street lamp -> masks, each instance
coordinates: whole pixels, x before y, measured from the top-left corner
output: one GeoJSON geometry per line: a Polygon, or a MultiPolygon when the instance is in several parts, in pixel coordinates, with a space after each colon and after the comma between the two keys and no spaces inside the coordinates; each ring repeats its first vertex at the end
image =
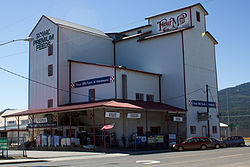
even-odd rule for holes
{"type": "Polygon", "coordinates": [[[2,46],[6,44],[7,44],[18,41],[31,41],[35,38],[30,37],[26,37],[28,38],[18,39],[12,40],[7,42],[1,43],[0,42],[0,46],[2,46]]]}

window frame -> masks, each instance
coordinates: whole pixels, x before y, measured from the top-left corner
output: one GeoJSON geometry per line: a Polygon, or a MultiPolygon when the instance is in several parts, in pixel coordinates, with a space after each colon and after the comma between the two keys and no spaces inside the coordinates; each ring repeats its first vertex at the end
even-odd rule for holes
{"type": "Polygon", "coordinates": [[[50,44],[48,47],[48,56],[52,56],[53,54],[53,49],[54,51],[53,46],[53,44],[50,44]],[[51,51],[51,52],[50,53],[50,51],[51,51]]]}
{"type": "Polygon", "coordinates": [[[190,126],[190,134],[196,134],[196,126],[192,125],[194,126],[190,126]]]}
{"type": "Polygon", "coordinates": [[[48,99],[47,106],[48,104],[48,108],[53,108],[53,99],[48,99]],[[50,106],[50,104],[51,104],[51,105],[50,106]]]}
{"type": "Polygon", "coordinates": [[[95,100],[95,89],[89,89],[89,102],[94,102],[95,100]],[[93,101],[91,98],[92,98],[90,92],[93,91],[94,93],[93,101]]]}
{"type": "Polygon", "coordinates": [[[53,64],[49,64],[51,65],[48,65],[48,74],[49,78],[51,76],[53,76],[53,64]]]}
{"type": "Polygon", "coordinates": [[[139,101],[144,101],[144,94],[142,93],[136,93],[136,100],[139,101]],[[143,98],[140,98],[141,96],[143,98]],[[139,98],[137,98],[138,96],[139,98]]]}
{"type": "Polygon", "coordinates": [[[154,102],[154,95],[152,94],[147,94],[146,97],[146,101],[150,102],[154,102]],[[152,97],[151,101],[150,99],[149,101],[150,98],[148,97],[152,97]]]}
{"type": "Polygon", "coordinates": [[[218,132],[217,128],[218,130],[217,126],[212,126],[212,130],[213,134],[217,134],[218,132]]]}
{"type": "Polygon", "coordinates": [[[198,11],[196,11],[196,19],[199,23],[200,21],[201,16],[200,18],[200,12],[198,11]]]}

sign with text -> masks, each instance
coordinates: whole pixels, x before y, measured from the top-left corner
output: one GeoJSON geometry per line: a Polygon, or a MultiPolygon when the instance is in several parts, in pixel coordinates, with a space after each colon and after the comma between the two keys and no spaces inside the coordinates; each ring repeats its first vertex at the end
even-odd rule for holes
{"type": "Polygon", "coordinates": [[[120,118],[120,113],[116,112],[106,112],[105,115],[105,117],[110,118],[120,118]]]}
{"type": "Polygon", "coordinates": [[[8,148],[8,139],[6,138],[0,138],[0,150],[7,150],[8,148]]]}
{"type": "Polygon", "coordinates": [[[36,51],[44,49],[50,46],[51,45],[51,41],[54,40],[54,34],[51,33],[50,29],[46,29],[46,30],[36,33],[36,37],[33,41],[33,46],[35,46],[36,50],[36,51]]]}
{"type": "Polygon", "coordinates": [[[158,31],[161,32],[165,32],[178,29],[186,27],[190,26],[189,25],[188,15],[187,13],[189,12],[184,12],[182,13],[177,14],[174,16],[172,16],[163,18],[157,22],[158,26],[158,31]]]}
{"type": "MultiPolygon", "coordinates": [[[[207,107],[207,102],[205,101],[191,100],[189,100],[189,106],[198,107],[207,107]]],[[[211,108],[216,108],[216,102],[208,102],[208,107],[211,108]]]]}
{"type": "Polygon", "coordinates": [[[36,120],[36,123],[47,123],[47,118],[40,118],[36,120]]]}
{"type": "Polygon", "coordinates": [[[95,85],[105,84],[115,82],[115,77],[113,76],[105,76],[107,77],[103,77],[91,79],[87,80],[79,81],[72,83],[71,84],[71,88],[75,88],[84,87],[95,85]]]}
{"type": "Polygon", "coordinates": [[[208,119],[208,113],[206,112],[199,112],[197,113],[198,117],[198,121],[207,121],[208,119]]]}
{"type": "Polygon", "coordinates": [[[16,121],[7,121],[7,126],[15,126],[16,125],[16,121]]]}
{"type": "Polygon", "coordinates": [[[173,121],[178,122],[183,122],[183,117],[175,117],[174,115],[173,120],[173,121]]]}
{"type": "Polygon", "coordinates": [[[127,116],[127,118],[141,118],[141,113],[128,113],[127,116]]]}
{"type": "Polygon", "coordinates": [[[40,123],[28,124],[28,128],[41,128],[56,127],[57,126],[57,122],[54,122],[50,123],[40,123]]]}

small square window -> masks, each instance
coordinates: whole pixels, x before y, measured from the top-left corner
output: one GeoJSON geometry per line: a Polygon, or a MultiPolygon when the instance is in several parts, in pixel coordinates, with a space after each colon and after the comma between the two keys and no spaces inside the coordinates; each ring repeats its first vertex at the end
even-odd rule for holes
{"type": "Polygon", "coordinates": [[[54,55],[53,54],[53,44],[50,44],[48,47],[48,56],[54,55]]]}
{"type": "Polygon", "coordinates": [[[199,23],[200,21],[200,14],[197,10],[196,12],[196,18],[199,23]]]}
{"type": "Polygon", "coordinates": [[[95,101],[95,89],[89,89],[89,101],[91,102],[95,101]]]}
{"type": "Polygon", "coordinates": [[[53,107],[53,99],[49,99],[48,102],[48,108],[53,107]]]}
{"type": "Polygon", "coordinates": [[[214,134],[217,134],[217,126],[213,126],[212,129],[214,134]]]}
{"type": "Polygon", "coordinates": [[[154,95],[151,95],[147,94],[146,99],[147,97],[147,101],[153,102],[154,100],[154,95]]]}
{"type": "Polygon", "coordinates": [[[144,99],[144,94],[140,93],[136,93],[136,100],[140,100],[143,101],[144,99]]]}
{"type": "Polygon", "coordinates": [[[196,134],[196,126],[190,126],[190,133],[192,134],[196,134]]]}
{"type": "Polygon", "coordinates": [[[53,76],[53,64],[49,65],[48,66],[48,76],[53,76]]]}

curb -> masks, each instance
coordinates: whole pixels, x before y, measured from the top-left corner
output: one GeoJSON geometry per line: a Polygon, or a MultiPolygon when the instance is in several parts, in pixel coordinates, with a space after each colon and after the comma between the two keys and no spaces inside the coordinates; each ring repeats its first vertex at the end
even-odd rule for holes
{"type": "Polygon", "coordinates": [[[25,163],[40,162],[48,162],[48,160],[38,159],[24,159],[20,160],[21,159],[17,160],[8,160],[2,161],[1,160],[0,165],[6,164],[10,164],[25,163]]]}

